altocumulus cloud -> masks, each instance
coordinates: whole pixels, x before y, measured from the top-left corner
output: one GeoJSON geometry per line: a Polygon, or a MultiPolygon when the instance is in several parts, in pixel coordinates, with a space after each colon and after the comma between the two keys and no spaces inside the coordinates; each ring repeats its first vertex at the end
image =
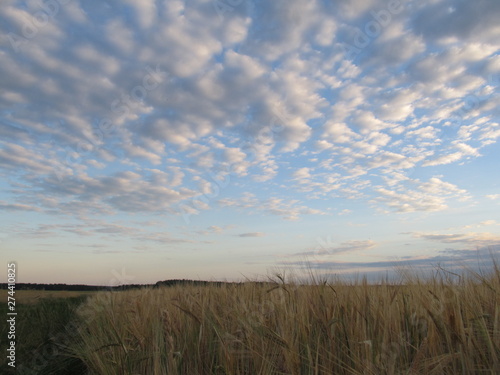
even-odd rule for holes
{"type": "MultiPolygon", "coordinates": [[[[404,1],[389,7],[384,1],[333,3],[323,1],[299,2],[241,2],[222,14],[211,2],[126,1],[119,4],[57,1],[26,4],[13,0],[6,2],[2,13],[1,76],[1,165],[9,174],[7,179],[29,181],[24,195],[55,194],[55,186],[76,200],[90,199],[117,211],[172,211],[171,206],[203,194],[195,182],[206,178],[206,170],[224,174],[270,181],[280,176],[280,157],[298,166],[289,178],[296,182],[298,191],[316,190],[318,196],[332,194],[356,196],[353,180],[366,179],[365,192],[386,197],[371,201],[400,212],[443,209],[447,206],[443,194],[426,191],[428,202],[418,203],[418,191],[403,195],[376,184],[366,174],[386,177],[413,169],[453,163],[480,156],[479,150],[499,138],[498,124],[493,120],[485,128],[478,125],[483,118],[493,118],[498,100],[491,78],[499,74],[498,29],[493,25],[500,8],[496,1],[460,2],[453,4],[404,1]],[[314,141],[323,163],[315,167],[305,166],[297,151],[314,141]],[[151,179],[150,165],[163,170],[175,159],[183,169],[176,179],[151,179]],[[359,56],[346,56],[346,48],[367,37],[369,44],[357,47],[359,56]],[[454,116],[460,120],[450,130],[443,128],[447,119],[454,116]],[[117,174],[99,175],[100,168],[112,165],[117,174]],[[269,130],[270,125],[280,123],[280,132],[269,130]],[[362,70],[377,72],[368,78],[362,70]],[[396,201],[408,200],[407,206],[396,201]]],[[[392,185],[396,190],[416,181],[409,179],[392,185]]],[[[279,212],[278,204],[269,203],[271,212],[279,212]]],[[[297,218],[303,208],[284,217],[297,218]]]]}
{"type": "MultiPolygon", "coordinates": [[[[70,217],[76,221],[73,227],[40,228],[33,236],[72,229],[74,234],[117,235],[118,227],[95,228],[88,221],[97,216],[152,215],[189,221],[196,214],[242,212],[292,224],[309,220],[326,220],[333,211],[354,214],[356,209],[343,207],[344,202],[353,202],[381,215],[443,212],[463,204],[474,205],[478,194],[455,171],[487,158],[500,139],[499,112],[500,42],[500,4],[497,0],[459,1],[364,0],[342,1],[262,1],[152,0],[115,2],[51,0],[37,1],[6,0],[0,15],[0,170],[3,179],[0,203],[1,211],[70,217]]],[[[127,235],[159,243],[191,243],[187,237],[130,229],[127,235]]],[[[418,238],[451,243],[476,239],[485,243],[496,239],[472,234],[462,237],[435,237],[421,233],[418,238]]],[[[222,234],[225,223],[208,222],[195,229],[201,234],[222,234]]],[[[346,253],[371,244],[344,240],[337,250],[346,253]]],[[[241,237],[261,236],[258,228],[239,230],[241,237]]],[[[499,201],[496,190],[479,193],[491,202],[499,201]]]]}
{"type": "Polygon", "coordinates": [[[264,237],[265,235],[264,233],[260,232],[252,232],[248,233],[244,233],[238,234],[238,237],[264,237]]]}

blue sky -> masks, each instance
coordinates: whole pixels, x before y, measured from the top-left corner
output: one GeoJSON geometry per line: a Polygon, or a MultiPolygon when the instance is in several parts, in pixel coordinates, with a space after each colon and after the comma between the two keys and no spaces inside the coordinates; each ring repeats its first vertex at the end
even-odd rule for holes
{"type": "Polygon", "coordinates": [[[263,1],[237,0],[142,1],[6,0],[0,15],[0,241],[2,259],[18,261],[18,282],[51,282],[100,284],[147,283],[176,278],[231,280],[262,277],[280,268],[301,274],[305,263],[318,274],[378,276],[402,266],[425,271],[439,264],[475,267],[500,249],[500,176],[498,172],[500,120],[500,4],[497,0],[460,1],[443,0],[263,1]]]}

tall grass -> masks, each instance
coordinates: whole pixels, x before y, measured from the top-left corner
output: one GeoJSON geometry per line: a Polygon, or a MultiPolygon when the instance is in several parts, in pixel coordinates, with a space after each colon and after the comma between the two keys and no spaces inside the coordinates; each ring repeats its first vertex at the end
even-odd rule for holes
{"type": "Polygon", "coordinates": [[[301,285],[280,276],[270,283],[245,283],[240,285],[204,286],[180,286],[98,294],[90,298],[80,313],[79,343],[72,349],[94,374],[377,374],[500,374],[500,273],[497,267],[491,275],[470,274],[456,282],[444,271],[428,280],[413,278],[397,285],[390,284],[370,285],[365,280],[349,283],[316,281],[308,285],[301,285]]]}

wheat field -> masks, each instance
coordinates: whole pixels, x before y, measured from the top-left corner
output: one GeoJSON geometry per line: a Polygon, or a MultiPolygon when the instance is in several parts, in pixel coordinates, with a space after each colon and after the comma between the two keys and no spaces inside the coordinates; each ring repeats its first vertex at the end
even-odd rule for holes
{"type": "Polygon", "coordinates": [[[469,273],[458,277],[443,270],[430,279],[406,278],[403,282],[372,285],[362,279],[355,282],[328,282],[313,278],[306,286],[280,275],[265,283],[252,282],[215,286],[178,286],[94,294],[78,311],[78,340],[70,350],[85,363],[91,374],[298,374],[500,374],[500,270],[496,267],[490,274],[469,273]]]}

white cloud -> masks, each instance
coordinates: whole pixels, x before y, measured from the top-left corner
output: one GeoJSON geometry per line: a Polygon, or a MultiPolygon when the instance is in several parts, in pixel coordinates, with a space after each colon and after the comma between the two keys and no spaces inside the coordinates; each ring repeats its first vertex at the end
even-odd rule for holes
{"type": "Polygon", "coordinates": [[[293,174],[293,178],[295,179],[302,180],[307,179],[311,177],[309,170],[309,168],[305,167],[303,168],[297,169],[293,174]]]}
{"type": "Polygon", "coordinates": [[[320,237],[317,240],[318,244],[313,251],[309,251],[297,253],[293,254],[294,257],[299,256],[301,257],[306,256],[308,261],[311,262],[311,256],[318,257],[318,261],[324,257],[342,255],[360,252],[372,249],[378,245],[375,241],[371,240],[351,240],[338,244],[332,243],[330,238],[326,239],[326,240],[320,237]]]}
{"type": "Polygon", "coordinates": [[[239,237],[264,237],[265,235],[264,233],[260,232],[251,232],[247,233],[243,233],[236,235],[239,237]]]}
{"type": "Polygon", "coordinates": [[[268,199],[262,200],[257,199],[252,193],[246,193],[239,199],[233,199],[225,198],[218,201],[221,206],[232,207],[236,207],[242,209],[251,209],[251,212],[259,212],[279,216],[286,220],[294,221],[299,219],[301,215],[324,215],[325,213],[319,209],[315,209],[302,205],[301,206],[297,200],[285,200],[281,198],[272,197],[268,199]]]}
{"type": "Polygon", "coordinates": [[[319,45],[326,46],[330,45],[333,41],[335,37],[335,33],[337,26],[334,20],[328,19],[326,19],[321,23],[319,27],[319,31],[316,36],[315,40],[319,45]]]}
{"type": "Polygon", "coordinates": [[[382,187],[376,187],[375,190],[380,195],[373,199],[371,203],[382,203],[394,210],[401,213],[420,211],[426,211],[430,212],[443,210],[448,208],[447,201],[452,199],[467,200],[469,196],[466,190],[458,188],[456,185],[443,181],[437,177],[433,177],[426,182],[416,180],[412,182],[417,184],[418,190],[413,190],[406,188],[403,193],[398,187],[401,185],[396,185],[392,190],[382,187]]]}
{"type": "Polygon", "coordinates": [[[124,1],[135,9],[135,17],[136,17],[140,27],[143,29],[151,28],[157,19],[157,14],[158,14],[155,2],[154,0],[144,0],[139,3],[131,0],[124,1]]]}
{"type": "Polygon", "coordinates": [[[404,155],[398,154],[391,152],[385,151],[377,155],[368,161],[368,167],[371,168],[389,167],[392,169],[405,169],[412,168],[416,163],[422,159],[422,157],[408,157],[404,155]]]}
{"type": "Polygon", "coordinates": [[[500,236],[498,235],[486,232],[475,232],[461,233],[445,234],[423,233],[418,232],[413,234],[414,237],[437,242],[459,244],[467,246],[480,247],[487,247],[498,246],[500,243],[500,236]]]}
{"type": "Polygon", "coordinates": [[[486,199],[487,198],[491,200],[496,200],[500,199],[500,194],[489,194],[491,195],[486,195],[486,199]]]}
{"type": "Polygon", "coordinates": [[[487,220],[480,222],[480,225],[484,226],[499,225],[496,220],[487,220]]]}
{"type": "Polygon", "coordinates": [[[478,156],[480,156],[478,149],[466,144],[462,143],[458,143],[454,145],[457,148],[465,155],[478,156]]]}
{"type": "Polygon", "coordinates": [[[384,129],[391,126],[389,124],[385,123],[379,119],[375,117],[375,115],[371,112],[362,110],[358,110],[352,117],[352,122],[357,129],[363,134],[366,134],[372,131],[376,131],[384,129]]]}
{"type": "Polygon", "coordinates": [[[448,164],[455,162],[459,160],[463,157],[463,154],[460,152],[450,154],[441,156],[435,159],[426,161],[421,165],[425,167],[428,166],[432,166],[448,164]]]}
{"type": "Polygon", "coordinates": [[[419,129],[406,132],[406,136],[415,136],[421,139],[433,139],[437,138],[438,131],[439,130],[432,126],[424,126],[426,127],[419,128],[419,129]]]}
{"type": "Polygon", "coordinates": [[[247,155],[238,148],[226,148],[224,151],[224,158],[227,163],[231,166],[231,170],[238,175],[244,175],[247,173],[247,169],[249,165],[249,163],[245,161],[247,155]]]}
{"type": "Polygon", "coordinates": [[[325,124],[325,137],[328,137],[332,142],[337,143],[347,143],[358,137],[358,135],[344,123],[338,123],[330,121],[325,124]]]}
{"type": "Polygon", "coordinates": [[[40,208],[24,204],[9,203],[4,201],[0,201],[0,210],[9,211],[41,211],[41,209],[40,208]]]}

